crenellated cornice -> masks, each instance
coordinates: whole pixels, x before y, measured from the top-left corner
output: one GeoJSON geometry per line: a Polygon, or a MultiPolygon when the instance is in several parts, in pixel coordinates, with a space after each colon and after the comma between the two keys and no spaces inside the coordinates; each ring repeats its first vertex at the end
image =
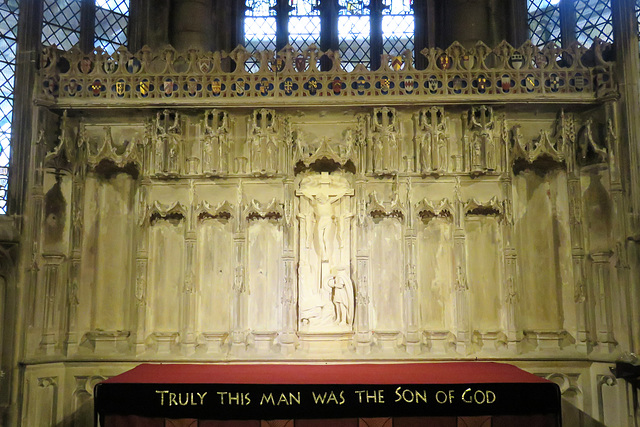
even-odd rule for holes
{"type": "Polygon", "coordinates": [[[425,49],[416,54],[425,56],[428,66],[423,70],[416,70],[412,64],[413,52],[405,51],[399,58],[383,54],[380,68],[372,72],[360,65],[347,72],[338,54],[331,51],[321,52],[314,45],[300,52],[288,46],[276,54],[271,51],[250,53],[240,46],[230,52],[177,51],[171,47],[155,51],[146,47],[134,54],[122,48],[110,55],[98,48],[88,54],[76,49],[64,52],[54,46],[43,48],[40,60],[38,102],[66,108],[130,107],[147,106],[207,106],[214,100],[219,107],[267,107],[281,105],[369,105],[383,102],[387,105],[412,105],[417,102],[462,103],[514,102],[559,103],[563,104],[593,102],[617,96],[617,88],[613,78],[613,63],[605,60],[609,46],[598,41],[589,49],[576,43],[564,49],[551,44],[540,49],[528,41],[518,48],[503,42],[493,49],[481,43],[469,50],[456,42],[446,49],[425,49]],[[329,71],[320,71],[317,64],[323,56],[329,61],[329,71]]]}

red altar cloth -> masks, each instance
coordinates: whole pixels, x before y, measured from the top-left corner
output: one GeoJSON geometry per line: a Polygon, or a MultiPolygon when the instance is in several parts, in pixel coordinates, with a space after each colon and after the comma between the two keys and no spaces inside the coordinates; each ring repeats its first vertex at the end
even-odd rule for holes
{"type": "Polygon", "coordinates": [[[204,365],[182,364],[143,364],[129,371],[105,381],[102,383],[131,383],[196,384],[347,384],[442,384],[517,383],[548,383],[548,381],[509,364],[489,362],[450,362],[448,363],[351,364],[296,365],[262,364],[204,365]]]}
{"type": "Polygon", "coordinates": [[[508,364],[488,362],[449,362],[445,363],[329,364],[304,365],[299,364],[144,364],[98,384],[95,391],[96,419],[101,427],[156,427],[177,426],[222,427],[241,426],[245,427],[276,426],[314,427],[322,425],[352,427],[371,425],[390,427],[414,427],[427,425],[453,427],[457,425],[507,427],[526,423],[530,427],[560,427],[560,391],[556,384],[508,364]]]}

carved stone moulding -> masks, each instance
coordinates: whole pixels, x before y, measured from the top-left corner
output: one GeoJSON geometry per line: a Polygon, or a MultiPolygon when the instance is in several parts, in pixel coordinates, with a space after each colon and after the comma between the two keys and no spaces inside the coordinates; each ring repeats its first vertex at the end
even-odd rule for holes
{"type": "Polygon", "coordinates": [[[453,215],[454,209],[449,200],[445,198],[438,202],[434,202],[426,199],[424,199],[417,203],[415,207],[415,212],[417,212],[418,216],[424,223],[434,218],[439,218],[452,219],[453,215]]]}
{"type": "Polygon", "coordinates": [[[523,345],[529,349],[541,352],[556,352],[560,349],[561,350],[575,343],[575,339],[567,331],[562,330],[558,331],[524,331],[523,335],[523,345]]]}
{"type": "Polygon", "coordinates": [[[294,173],[299,174],[306,171],[321,172],[332,172],[340,170],[352,173],[356,173],[356,168],[352,158],[355,154],[351,142],[348,138],[344,146],[334,146],[327,138],[322,138],[319,145],[315,147],[311,144],[306,144],[300,141],[298,142],[299,146],[299,150],[295,164],[294,173]]]}
{"type": "Polygon", "coordinates": [[[100,354],[127,353],[129,348],[129,338],[131,335],[130,331],[92,331],[85,334],[84,342],[80,345],[88,348],[95,353],[100,354]]]}
{"type": "Polygon", "coordinates": [[[201,201],[196,208],[196,216],[199,222],[203,222],[207,220],[217,220],[226,221],[230,220],[234,211],[234,207],[228,201],[224,201],[215,206],[211,206],[208,201],[201,201]]]}
{"type": "Polygon", "coordinates": [[[400,202],[398,193],[390,202],[381,202],[378,198],[377,192],[374,191],[370,196],[370,201],[368,207],[369,214],[375,221],[384,218],[396,218],[403,221],[405,217],[405,210],[403,204],[400,202]]]}
{"type": "Polygon", "coordinates": [[[154,225],[160,220],[174,223],[178,223],[183,221],[187,218],[188,208],[177,201],[169,205],[165,205],[156,200],[148,209],[148,216],[147,216],[150,225],[154,225]]]}
{"type": "Polygon", "coordinates": [[[497,197],[494,197],[489,200],[485,202],[481,202],[475,199],[472,199],[465,203],[464,209],[465,215],[470,216],[500,216],[502,213],[502,204],[498,201],[497,197]]]}
{"type": "Polygon", "coordinates": [[[264,219],[277,221],[283,218],[283,207],[282,203],[278,203],[275,198],[267,203],[262,203],[254,199],[251,200],[246,206],[244,210],[244,217],[249,221],[264,219]]]}

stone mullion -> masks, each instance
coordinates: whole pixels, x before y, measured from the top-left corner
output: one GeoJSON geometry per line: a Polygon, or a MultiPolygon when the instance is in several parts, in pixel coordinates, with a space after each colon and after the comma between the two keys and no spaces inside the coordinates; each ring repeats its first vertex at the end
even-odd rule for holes
{"type": "Polygon", "coordinates": [[[567,47],[576,40],[576,21],[575,0],[560,0],[559,6],[560,14],[561,43],[563,47],[567,47]]]}
{"type": "MultiPolygon", "coordinates": [[[[338,26],[338,0],[320,0],[319,8],[320,16],[320,23],[321,27],[320,34],[320,50],[325,51],[330,50],[335,51],[339,51],[338,26]]],[[[324,56],[320,59],[322,71],[328,71],[331,69],[332,63],[330,59],[324,56]]]]}
{"type": "Polygon", "coordinates": [[[420,70],[426,68],[427,64],[426,58],[419,53],[422,49],[435,47],[435,9],[434,0],[416,0],[413,2],[414,24],[414,54],[415,68],[420,70]]]}
{"type": "Polygon", "coordinates": [[[510,178],[506,178],[501,180],[502,193],[504,198],[503,209],[502,226],[504,271],[503,274],[503,294],[505,298],[503,325],[507,340],[508,346],[512,347],[522,340],[523,336],[523,332],[519,326],[519,300],[520,292],[518,276],[518,264],[517,253],[513,239],[514,231],[512,182],[510,178]]]}
{"type": "Polygon", "coordinates": [[[81,50],[86,53],[93,51],[94,45],[96,6],[94,0],[81,0],[80,17],[80,38],[79,45],[81,50]]]}
{"type": "MultiPolygon", "coordinates": [[[[37,144],[32,143],[34,139],[39,139],[40,135],[34,135],[31,129],[40,129],[33,126],[38,108],[34,108],[33,97],[37,71],[35,66],[40,48],[40,41],[42,26],[43,0],[20,1],[17,45],[13,105],[12,135],[11,143],[10,174],[8,188],[7,213],[14,215],[23,215],[28,204],[24,202],[28,189],[27,185],[33,177],[28,176],[30,170],[37,176],[42,169],[34,167],[33,158],[37,144]]],[[[37,185],[38,180],[36,178],[31,185],[37,185]]],[[[27,224],[17,224],[21,227],[27,224]]]]}
{"type": "Polygon", "coordinates": [[[383,7],[382,0],[371,0],[370,7],[370,54],[370,68],[373,72],[381,67],[381,56],[383,52],[382,18],[383,7]]]}
{"type": "Polygon", "coordinates": [[[233,241],[234,263],[233,295],[232,306],[231,333],[231,349],[232,353],[237,353],[244,350],[245,346],[246,324],[245,320],[246,314],[245,298],[246,294],[245,272],[246,232],[246,219],[244,215],[242,187],[242,181],[238,185],[235,227],[233,241]]]}
{"type": "MultiPolygon", "coordinates": [[[[285,179],[284,188],[285,199],[284,206],[283,237],[282,267],[283,271],[282,292],[282,328],[279,339],[282,350],[286,353],[294,352],[297,339],[296,332],[296,325],[297,321],[296,316],[296,290],[295,235],[294,206],[295,193],[293,179],[289,177],[285,179]]],[[[288,172],[292,169],[284,169],[288,172]]]]}

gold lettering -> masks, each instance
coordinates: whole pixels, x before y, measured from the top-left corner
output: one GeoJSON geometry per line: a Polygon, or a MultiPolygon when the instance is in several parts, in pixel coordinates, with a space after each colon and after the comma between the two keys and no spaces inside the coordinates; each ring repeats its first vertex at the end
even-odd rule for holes
{"type": "Polygon", "coordinates": [[[470,397],[468,400],[464,397],[468,394],[467,393],[471,392],[471,388],[469,388],[465,390],[462,395],[461,398],[465,403],[472,403],[472,399],[470,397]]]}
{"type": "Polygon", "coordinates": [[[277,405],[281,405],[279,404],[283,403],[287,405],[291,404],[287,401],[286,395],[283,393],[282,392],[278,401],[277,405]]]}
{"type": "Polygon", "coordinates": [[[169,406],[172,406],[172,404],[176,406],[178,406],[178,404],[176,400],[176,393],[169,393],[169,406]]]}
{"type": "Polygon", "coordinates": [[[230,393],[228,393],[228,396],[229,404],[231,404],[235,401],[236,403],[234,404],[238,405],[242,405],[242,394],[240,393],[235,393],[235,395],[233,395],[230,393]]]}
{"type": "Polygon", "coordinates": [[[244,394],[244,397],[246,401],[245,405],[249,405],[251,402],[250,396],[249,392],[248,392],[244,394]]]}
{"type": "Polygon", "coordinates": [[[380,390],[370,390],[355,391],[358,395],[359,403],[362,403],[362,393],[364,393],[365,401],[367,403],[384,403],[384,399],[383,392],[384,390],[380,389],[380,390]]]}
{"type": "Polygon", "coordinates": [[[395,393],[397,397],[394,402],[397,402],[403,399],[401,392],[400,394],[401,387],[398,387],[395,391],[395,393]]]}
{"type": "Polygon", "coordinates": [[[169,391],[164,391],[156,390],[156,393],[160,393],[161,397],[161,405],[164,405],[164,395],[165,393],[169,393],[169,391]]]}
{"type": "Polygon", "coordinates": [[[205,392],[202,394],[201,395],[198,391],[197,394],[200,398],[200,405],[203,405],[204,403],[204,397],[206,396],[207,392],[205,392]]]}
{"type": "Polygon", "coordinates": [[[189,402],[189,397],[188,393],[184,393],[185,394],[185,401],[183,404],[182,399],[182,393],[178,393],[178,401],[181,406],[186,406],[189,402]]]}
{"type": "Polygon", "coordinates": [[[218,396],[219,394],[221,399],[221,404],[224,405],[224,396],[229,392],[217,392],[218,396]]]}
{"type": "Polygon", "coordinates": [[[440,390],[439,389],[436,393],[435,397],[437,402],[441,404],[443,404],[447,402],[447,395],[444,391],[440,390]]]}
{"type": "Polygon", "coordinates": [[[315,392],[312,392],[312,394],[314,401],[315,404],[318,404],[319,401],[322,404],[324,404],[326,396],[327,395],[326,392],[321,394],[321,393],[316,394],[315,392]]]}
{"type": "Polygon", "coordinates": [[[290,404],[291,403],[292,405],[294,401],[298,404],[300,404],[300,392],[296,392],[298,393],[295,396],[293,393],[289,393],[290,404]]]}
{"type": "Polygon", "coordinates": [[[340,392],[340,397],[341,401],[338,403],[341,405],[345,403],[344,392],[344,390],[340,392]]]}
{"type": "Polygon", "coordinates": [[[491,404],[495,402],[496,398],[496,396],[494,392],[490,390],[487,390],[486,392],[487,402],[485,403],[490,404],[491,404]]]}
{"type": "Polygon", "coordinates": [[[474,394],[474,400],[475,400],[477,404],[484,404],[486,400],[486,398],[485,394],[481,390],[477,390],[474,394]],[[478,398],[478,394],[480,394],[481,400],[478,398]]]}
{"type": "Polygon", "coordinates": [[[449,403],[452,403],[454,398],[453,394],[454,390],[450,390],[448,391],[449,403]]]}
{"type": "Polygon", "coordinates": [[[334,392],[335,391],[331,391],[327,400],[327,404],[328,403],[332,401],[336,404],[338,404],[337,398],[334,392]]]}
{"type": "Polygon", "coordinates": [[[418,390],[415,391],[416,397],[416,403],[418,403],[418,400],[423,400],[424,403],[427,403],[427,394],[426,390],[423,390],[421,395],[418,390]]]}
{"type": "Polygon", "coordinates": [[[263,402],[266,401],[266,403],[270,403],[273,405],[275,405],[275,401],[272,393],[269,393],[268,397],[267,395],[263,393],[262,398],[260,402],[260,405],[263,405],[263,402]]]}

